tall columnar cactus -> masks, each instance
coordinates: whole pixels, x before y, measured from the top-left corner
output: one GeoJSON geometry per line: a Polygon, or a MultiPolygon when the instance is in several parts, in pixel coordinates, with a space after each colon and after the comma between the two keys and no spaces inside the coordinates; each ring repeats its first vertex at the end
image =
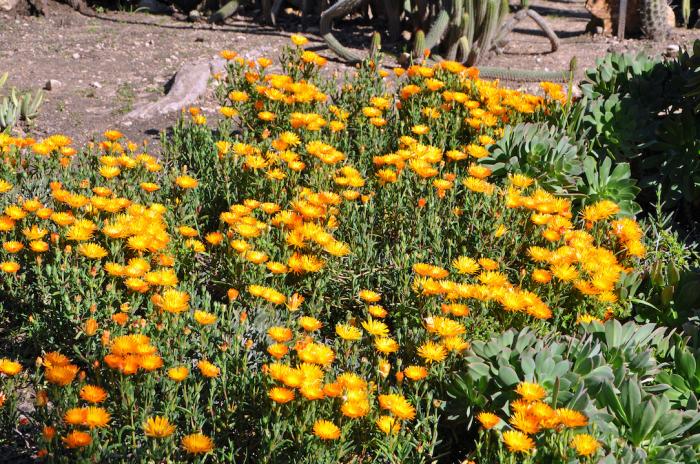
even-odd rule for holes
{"type": "MultiPolygon", "coordinates": [[[[494,39],[498,36],[504,20],[509,12],[509,5],[507,0],[447,0],[440,2],[438,11],[425,38],[425,47],[439,58],[458,59],[469,64],[473,64],[482,56],[492,48],[494,39]]],[[[414,54],[419,54],[423,51],[415,44],[414,49],[414,54]]]]}
{"type": "Polygon", "coordinates": [[[663,40],[669,35],[669,26],[667,20],[667,6],[668,4],[666,0],[640,0],[639,11],[642,31],[647,38],[654,40],[663,40]]]}
{"type": "MultiPolygon", "coordinates": [[[[559,44],[558,38],[540,15],[526,7],[511,16],[510,20],[506,21],[510,11],[509,0],[407,0],[403,10],[394,7],[399,0],[385,0],[371,5],[383,5],[385,15],[394,29],[401,24],[401,16],[404,11],[408,12],[410,21],[404,23],[413,22],[413,44],[411,54],[415,60],[422,58],[427,50],[434,59],[456,60],[469,65],[474,65],[488,52],[505,43],[505,38],[518,22],[529,17],[546,33],[552,45],[552,51],[556,50],[559,44]]],[[[366,58],[368,54],[343,46],[331,32],[333,21],[343,17],[357,9],[363,4],[363,0],[339,0],[321,14],[320,30],[330,49],[343,59],[352,62],[357,62],[366,58]]],[[[522,79],[545,79],[550,75],[546,76],[530,72],[522,79]]],[[[567,75],[566,70],[556,76],[567,75]]],[[[398,35],[393,29],[391,35],[398,35]]]]}

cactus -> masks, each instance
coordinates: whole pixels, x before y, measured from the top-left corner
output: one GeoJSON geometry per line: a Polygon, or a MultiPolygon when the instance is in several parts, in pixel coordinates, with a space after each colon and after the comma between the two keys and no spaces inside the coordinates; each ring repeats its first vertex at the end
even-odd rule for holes
{"type": "Polygon", "coordinates": [[[647,38],[654,40],[662,40],[666,38],[670,32],[667,21],[666,0],[640,0],[639,11],[642,31],[647,38]]]}
{"type": "Polygon", "coordinates": [[[378,58],[379,54],[381,50],[381,35],[377,32],[375,32],[372,37],[372,41],[370,49],[370,58],[376,62],[378,58]]]}
{"type": "Polygon", "coordinates": [[[416,57],[422,56],[426,48],[425,34],[422,30],[418,30],[415,35],[413,51],[413,55],[416,57]]]}
{"type": "MultiPolygon", "coordinates": [[[[413,24],[413,44],[411,52],[412,59],[422,59],[426,50],[430,51],[433,58],[455,60],[471,66],[476,64],[484,55],[504,42],[504,38],[521,19],[530,18],[546,33],[552,45],[552,52],[559,47],[559,39],[541,16],[526,6],[514,15],[506,22],[510,9],[508,0],[405,0],[404,8],[413,24]],[[428,23],[427,34],[422,30],[428,23]]],[[[352,62],[358,62],[366,58],[366,54],[344,47],[331,32],[333,21],[354,11],[363,4],[363,0],[339,0],[321,14],[320,31],[330,49],[343,59],[352,62]]],[[[567,71],[548,73],[525,71],[521,72],[502,69],[485,68],[485,75],[517,80],[545,79],[550,80],[565,80],[569,77],[567,71]]],[[[384,0],[371,5],[381,5],[392,30],[401,24],[402,9],[395,8],[397,1],[400,5],[402,0],[384,0]]],[[[398,59],[402,62],[409,55],[405,54],[398,59]]],[[[394,29],[390,35],[397,35],[394,29]]]]}
{"type": "Polygon", "coordinates": [[[496,79],[501,79],[515,81],[548,81],[563,82],[572,81],[576,70],[576,56],[570,61],[568,70],[556,71],[520,70],[492,67],[479,67],[479,74],[481,78],[496,79]]]}
{"type": "MultiPolygon", "coordinates": [[[[37,91],[33,96],[30,92],[24,93],[20,93],[14,88],[12,88],[9,96],[0,96],[0,131],[10,129],[21,119],[29,121],[37,116],[39,107],[43,101],[43,92],[37,91]]],[[[8,73],[0,75],[0,90],[8,79],[8,73]]]]}
{"type": "Polygon", "coordinates": [[[445,10],[441,10],[436,17],[429,30],[427,35],[425,37],[425,48],[432,50],[443,38],[448,29],[450,22],[450,14],[445,10]]]}
{"type": "Polygon", "coordinates": [[[362,0],[341,0],[322,12],[320,22],[320,34],[324,39],[331,50],[342,58],[350,62],[358,62],[364,60],[364,54],[350,49],[342,45],[331,32],[332,24],[335,19],[343,17],[355,10],[363,3],[362,0]]]}
{"type": "Polygon", "coordinates": [[[13,105],[11,101],[8,97],[2,97],[0,100],[0,131],[3,131],[14,126],[19,118],[19,108],[13,105]]]}

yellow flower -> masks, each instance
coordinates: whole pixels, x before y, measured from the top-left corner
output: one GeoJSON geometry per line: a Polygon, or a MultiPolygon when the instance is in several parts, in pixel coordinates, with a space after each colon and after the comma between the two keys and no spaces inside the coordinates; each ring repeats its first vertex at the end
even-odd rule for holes
{"type": "Polygon", "coordinates": [[[352,341],[360,340],[362,337],[362,333],[360,329],[356,327],[346,324],[337,324],[336,327],[336,332],[338,336],[345,340],[352,341]]]}
{"type": "Polygon", "coordinates": [[[486,430],[490,429],[494,427],[500,423],[501,419],[495,414],[488,412],[482,412],[477,415],[477,419],[486,430]]]}
{"type": "Polygon", "coordinates": [[[317,319],[309,316],[305,316],[299,319],[299,324],[304,330],[308,332],[312,332],[320,329],[324,325],[317,319]]]}
{"type": "Polygon", "coordinates": [[[107,397],[106,391],[102,388],[97,386],[90,385],[86,385],[81,388],[80,393],[80,398],[88,402],[93,403],[100,403],[104,401],[107,397]]]}
{"type": "Polygon", "coordinates": [[[509,451],[514,453],[519,452],[527,453],[535,447],[533,440],[523,433],[519,431],[515,431],[511,430],[503,433],[502,437],[503,441],[506,445],[509,451]]]}
{"type": "Polygon", "coordinates": [[[380,321],[370,318],[366,321],[362,321],[362,326],[368,333],[374,336],[385,336],[390,332],[386,324],[380,321]]]}
{"type": "Polygon", "coordinates": [[[2,358],[0,361],[0,374],[4,374],[8,376],[13,376],[21,372],[22,368],[21,364],[6,358],[2,358]]]}
{"type": "Polygon", "coordinates": [[[318,437],[323,440],[334,440],[339,438],[341,434],[340,429],[336,425],[329,421],[321,419],[318,419],[314,424],[313,428],[314,434],[318,437]]]}
{"type": "Polygon", "coordinates": [[[579,411],[574,410],[566,408],[559,408],[555,411],[558,419],[560,423],[566,427],[573,428],[586,426],[588,424],[588,420],[586,416],[579,411]]]}
{"type": "Polygon", "coordinates": [[[287,342],[287,341],[291,340],[293,336],[292,332],[289,328],[280,326],[276,326],[270,328],[267,333],[272,339],[279,343],[287,342]]]}
{"type": "Polygon", "coordinates": [[[124,136],[120,131],[114,130],[109,130],[103,133],[104,137],[110,141],[114,141],[113,142],[118,140],[124,136]]]}
{"type": "Polygon", "coordinates": [[[230,50],[222,50],[218,53],[222,58],[228,61],[232,60],[238,56],[238,53],[234,51],[230,50]]]}
{"type": "Polygon", "coordinates": [[[91,406],[86,408],[85,419],[85,425],[91,428],[96,427],[101,428],[107,426],[111,418],[110,414],[107,411],[100,407],[91,406]]]}
{"type": "Polygon", "coordinates": [[[146,436],[156,438],[162,438],[167,437],[174,432],[176,427],[174,425],[170,424],[167,418],[159,416],[149,417],[146,421],[142,426],[146,436]]]}
{"type": "Polygon", "coordinates": [[[188,377],[189,373],[189,369],[184,366],[180,366],[176,367],[168,369],[168,375],[170,379],[176,382],[180,382],[184,380],[188,377]]]}
{"type": "Polygon", "coordinates": [[[386,395],[379,395],[378,400],[382,409],[388,409],[398,418],[406,420],[411,420],[415,417],[416,411],[414,407],[402,396],[398,394],[388,394],[386,395]]]}
{"type": "Polygon", "coordinates": [[[80,431],[73,431],[66,436],[62,439],[66,447],[71,449],[76,448],[84,447],[89,445],[92,441],[90,434],[80,431]]]}
{"type": "Polygon", "coordinates": [[[388,354],[397,352],[399,348],[399,344],[393,339],[389,337],[380,337],[375,339],[375,347],[380,353],[388,354]]]}
{"type": "Polygon", "coordinates": [[[391,434],[395,434],[399,432],[400,428],[400,423],[394,418],[390,416],[384,415],[379,417],[375,423],[380,430],[387,435],[391,434]]]}
{"type": "Polygon", "coordinates": [[[99,245],[94,243],[83,243],[78,246],[78,252],[82,255],[88,258],[93,259],[99,259],[104,258],[108,254],[106,249],[99,245]]]}
{"type": "Polygon", "coordinates": [[[0,193],[5,193],[13,188],[13,185],[10,183],[2,179],[0,179],[0,193]]]}
{"type": "Polygon", "coordinates": [[[408,366],[403,371],[405,376],[410,379],[415,381],[420,380],[424,378],[429,374],[426,368],[422,366],[408,366]]]}
{"type": "Polygon", "coordinates": [[[155,295],[151,298],[154,304],[164,311],[176,314],[186,311],[189,307],[190,295],[185,292],[172,289],[167,289],[160,295],[155,295]]]}
{"type": "Polygon", "coordinates": [[[213,378],[218,377],[220,373],[220,369],[216,366],[208,361],[204,360],[199,361],[197,366],[204,377],[213,378]]]}
{"type": "Polygon", "coordinates": [[[293,43],[298,46],[302,46],[306,44],[308,41],[308,39],[300,35],[296,34],[291,34],[290,38],[292,42],[293,43]]]}
{"type": "Polygon", "coordinates": [[[184,189],[189,189],[197,187],[198,183],[199,182],[195,179],[189,176],[185,175],[181,176],[178,176],[175,181],[176,184],[180,187],[184,189]]]}
{"type": "Polygon", "coordinates": [[[546,395],[546,390],[540,385],[536,383],[526,382],[520,382],[516,388],[516,393],[522,397],[526,401],[537,401],[543,399],[546,395]]]}
{"type": "Polygon", "coordinates": [[[209,452],[213,450],[213,443],[211,439],[207,436],[201,433],[196,433],[182,437],[182,445],[185,450],[189,453],[194,454],[204,454],[209,452]]]}
{"type": "Polygon", "coordinates": [[[515,428],[525,433],[530,434],[536,434],[540,429],[537,418],[532,415],[525,413],[521,412],[517,412],[510,418],[510,422],[513,426],[515,428]]]}
{"type": "Polygon", "coordinates": [[[209,325],[215,323],[218,317],[214,314],[210,313],[200,310],[195,310],[194,314],[194,318],[199,324],[204,325],[209,325]]]}
{"type": "Polygon", "coordinates": [[[1,263],[0,264],[0,268],[3,272],[8,273],[10,274],[15,273],[20,269],[20,265],[18,263],[10,261],[6,261],[1,263]]]}
{"type": "Polygon", "coordinates": [[[418,355],[422,358],[429,362],[439,362],[445,359],[447,355],[447,350],[445,346],[441,344],[428,341],[418,348],[418,355]]]}
{"type": "Polygon", "coordinates": [[[366,302],[370,303],[374,303],[378,302],[381,298],[380,294],[374,291],[370,290],[360,290],[359,295],[360,299],[366,302]]]}
{"type": "Polygon", "coordinates": [[[414,125],[411,129],[412,132],[417,135],[422,135],[427,134],[430,130],[428,126],[424,125],[414,125]]]}
{"type": "Polygon", "coordinates": [[[471,258],[462,256],[456,259],[452,262],[452,266],[461,274],[466,274],[470,275],[474,274],[478,271],[480,267],[476,260],[471,258]]]}
{"type": "Polygon", "coordinates": [[[570,446],[575,449],[579,456],[589,456],[593,454],[597,451],[600,446],[600,444],[595,438],[590,435],[586,434],[578,434],[573,437],[570,442],[570,446]]]}
{"type": "Polygon", "coordinates": [[[292,401],[295,397],[294,391],[286,388],[280,387],[274,387],[269,391],[268,395],[274,402],[282,404],[292,401]]]}

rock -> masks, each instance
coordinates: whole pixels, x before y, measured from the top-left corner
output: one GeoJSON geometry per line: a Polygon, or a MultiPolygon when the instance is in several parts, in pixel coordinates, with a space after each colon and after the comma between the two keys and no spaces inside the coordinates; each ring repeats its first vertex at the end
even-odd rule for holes
{"type": "Polygon", "coordinates": [[[144,9],[147,12],[153,14],[170,14],[173,12],[173,8],[171,6],[161,2],[158,0],[139,0],[138,8],[144,9]]]}
{"type": "Polygon", "coordinates": [[[199,21],[201,18],[201,13],[197,10],[191,10],[188,15],[188,19],[193,22],[199,21]]]}
{"type": "Polygon", "coordinates": [[[7,11],[9,11],[13,9],[17,4],[19,0],[0,0],[0,10],[7,11]]]}
{"type": "Polygon", "coordinates": [[[80,54],[78,53],[73,53],[72,56],[72,58],[78,60],[76,59],[80,59],[80,54]]]}
{"type": "Polygon", "coordinates": [[[58,80],[54,79],[53,79],[49,79],[44,86],[44,90],[50,91],[55,90],[63,84],[58,80]]]}
{"type": "Polygon", "coordinates": [[[141,105],[126,115],[124,119],[130,120],[137,119],[147,119],[162,114],[177,111],[196,102],[198,98],[206,92],[211,70],[214,65],[206,61],[199,61],[184,64],[177,73],[173,79],[173,83],[167,95],[157,101],[141,105]]]}

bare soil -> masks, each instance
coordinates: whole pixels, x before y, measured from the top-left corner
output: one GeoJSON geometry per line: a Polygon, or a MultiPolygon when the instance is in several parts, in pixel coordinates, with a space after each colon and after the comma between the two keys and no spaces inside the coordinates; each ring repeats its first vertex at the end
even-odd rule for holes
{"type": "MultiPolygon", "coordinates": [[[[234,16],[221,26],[175,20],[171,17],[128,12],[98,12],[82,15],[59,3],[49,2],[49,14],[44,18],[0,13],[0,73],[10,72],[9,85],[24,89],[42,88],[50,78],[60,81],[61,85],[45,94],[45,101],[39,116],[27,130],[37,137],[62,132],[81,144],[112,128],[120,129],[134,140],[157,139],[159,132],[175,123],[177,113],[132,123],[123,116],[140,103],[157,99],[166,91],[168,82],[185,61],[209,60],[223,48],[234,49],[249,59],[264,56],[275,59],[290,34],[301,31],[301,22],[296,12],[289,10],[282,16],[279,29],[262,26],[251,16],[234,16]]],[[[591,15],[584,9],[584,0],[534,0],[530,4],[545,17],[564,42],[557,52],[549,53],[549,41],[533,23],[524,20],[510,36],[510,41],[501,54],[488,57],[482,65],[522,69],[555,70],[566,69],[571,58],[577,56],[580,70],[592,66],[597,58],[608,52],[644,50],[652,54],[662,54],[673,44],[685,46],[700,36],[700,30],[677,29],[668,41],[655,43],[635,39],[620,41],[615,38],[583,34],[591,15]]],[[[371,30],[383,27],[359,16],[336,24],[340,40],[354,47],[368,47],[371,30]]],[[[338,61],[312,27],[304,34],[311,39],[310,48],[329,58],[329,72],[349,69],[338,61]]],[[[213,113],[217,105],[209,94],[200,102],[205,112],[213,113]]],[[[537,84],[511,83],[518,87],[534,88],[537,84]]],[[[385,44],[388,51],[401,52],[396,45],[385,44]]]]}

